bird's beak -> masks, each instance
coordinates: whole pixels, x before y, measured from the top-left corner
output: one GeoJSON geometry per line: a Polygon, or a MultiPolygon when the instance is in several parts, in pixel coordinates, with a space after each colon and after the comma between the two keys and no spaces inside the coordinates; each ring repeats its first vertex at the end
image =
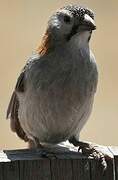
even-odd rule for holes
{"type": "Polygon", "coordinates": [[[91,31],[96,29],[95,21],[87,14],[86,15],[85,13],[84,18],[80,25],[79,30],[81,31],[86,30],[91,31]]]}
{"type": "Polygon", "coordinates": [[[95,21],[87,14],[85,14],[83,19],[82,20],[80,24],[80,18],[79,21],[77,17],[76,20],[71,32],[68,36],[67,39],[70,40],[70,38],[74,35],[79,32],[86,31],[88,31],[93,32],[91,31],[96,29],[95,21]]]}

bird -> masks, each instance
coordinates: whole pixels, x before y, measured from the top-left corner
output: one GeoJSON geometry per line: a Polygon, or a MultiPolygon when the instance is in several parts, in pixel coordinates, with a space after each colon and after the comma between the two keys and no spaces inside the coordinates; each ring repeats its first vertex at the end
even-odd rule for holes
{"type": "Polygon", "coordinates": [[[90,116],[92,109],[98,81],[98,70],[95,58],[90,48],[90,40],[93,32],[96,28],[93,11],[89,8],[77,5],[67,5],[55,11],[49,19],[46,31],[39,46],[36,50],[34,54],[30,56],[19,76],[7,110],[7,117],[10,121],[11,130],[17,134],[20,138],[29,144],[29,148],[36,148],[40,147],[44,144],[50,144],[54,145],[67,140],[74,145],[85,149],[89,148],[91,152],[95,152],[95,149],[90,147],[90,143],[81,142],[79,139],[81,131],[90,116]]]}

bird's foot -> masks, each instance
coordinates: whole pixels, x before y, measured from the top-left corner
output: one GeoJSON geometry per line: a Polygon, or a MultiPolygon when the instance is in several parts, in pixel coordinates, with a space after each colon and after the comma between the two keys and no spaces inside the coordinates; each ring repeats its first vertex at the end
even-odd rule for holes
{"type": "Polygon", "coordinates": [[[110,159],[114,158],[110,155],[112,154],[107,154],[107,153],[104,148],[104,146],[101,146],[93,143],[83,142],[79,141],[78,144],[79,142],[79,147],[78,151],[80,152],[81,151],[83,155],[87,156],[88,157],[93,158],[99,161],[102,169],[103,171],[104,172],[107,168],[107,162],[105,162],[109,159],[110,159]]]}
{"type": "Polygon", "coordinates": [[[107,160],[111,159],[112,161],[113,157],[112,154],[109,153],[108,149],[105,148],[105,146],[101,146],[93,143],[80,141],[76,140],[75,136],[74,138],[73,136],[70,140],[69,138],[69,142],[73,144],[75,146],[79,146],[78,151],[81,152],[82,152],[82,154],[88,157],[93,158],[99,161],[102,169],[104,173],[105,169],[106,171],[107,165],[107,160]]]}
{"type": "Polygon", "coordinates": [[[28,140],[28,148],[31,149],[39,149],[37,148],[41,149],[44,147],[40,144],[40,143],[38,139],[35,137],[31,138],[28,140]]]}

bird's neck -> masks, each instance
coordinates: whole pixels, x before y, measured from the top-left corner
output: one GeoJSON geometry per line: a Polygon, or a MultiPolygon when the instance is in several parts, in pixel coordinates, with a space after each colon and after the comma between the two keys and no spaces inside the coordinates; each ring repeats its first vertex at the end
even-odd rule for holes
{"type": "Polygon", "coordinates": [[[47,31],[44,35],[42,39],[42,41],[40,45],[37,49],[38,54],[43,55],[50,52],[55,50],[57,48],[64,48],[65,43],[65,39],[64,38],[60,39],[58,39],[55,37],[51,35],[52,34],[47,31]]]}
{"type": "Polygon", "coordinates": [[[44,35],[42,41],[41,45],[39,46],[37,50],[38,54],[40,54],[40,56],[42,56],[51,52],[57,51],[62,53],[60,54],[64,54],[61,52],[65,52],[71,54],[72,56],[76,54],[78,55],[79,50],[83,55],[89,56],[90,52],[89,46],[89,42],[87,41],[87,37],[85,37],[85,35],[88,36],[85,33],[83,38],[82,34],[81,36],[77,36],[79,35],[73,37],[68,41],[66,41],[63,37],[62,39],[58,39],[51,34],[51,33],[47,31],[44,35]]]}

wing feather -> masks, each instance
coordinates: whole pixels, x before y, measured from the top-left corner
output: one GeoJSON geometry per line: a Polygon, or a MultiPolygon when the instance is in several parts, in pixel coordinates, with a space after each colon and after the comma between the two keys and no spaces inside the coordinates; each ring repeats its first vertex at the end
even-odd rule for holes
{"type": "Polygon", "coordinates": [[[7,117],[7,119],[10,118],[10,123],[11,129],[14,133],[15,131],[19,137],[25,141],[28,141],[28,139],[25,133],[20,124],[18,116],[19,103],[17,95],[17,92],[19,92],[23,93],[25,90],[24,85],[25,75],[25,71],[23,71],[20,75],[16,84],[15,90],[12,95],[10,102],[8,106],[7,113],[6,119],[7,117]]]}
{"type": "Polygon", "coordinates": [[[15,89],[11,97],[11,99],[8,106],[6,117],[8,120],[8,118],[10,119],[10,123],[11,129],[14,133],[15,131],[19,137],[25,141],[28,141],[28,139],[25,133],[20,124],[18,116],[19,105],[19,101],[17,95],[18,92],[23,93],[25,92],[25,83],[26,85],[25,80],[26,82],[25,76],[26,70],[30,69],[30,68],[34,62],[36,62],[40,58],[39,54],[33,54],[29,59],[26,64],[19,76],[16,84],[15,89]]]}

